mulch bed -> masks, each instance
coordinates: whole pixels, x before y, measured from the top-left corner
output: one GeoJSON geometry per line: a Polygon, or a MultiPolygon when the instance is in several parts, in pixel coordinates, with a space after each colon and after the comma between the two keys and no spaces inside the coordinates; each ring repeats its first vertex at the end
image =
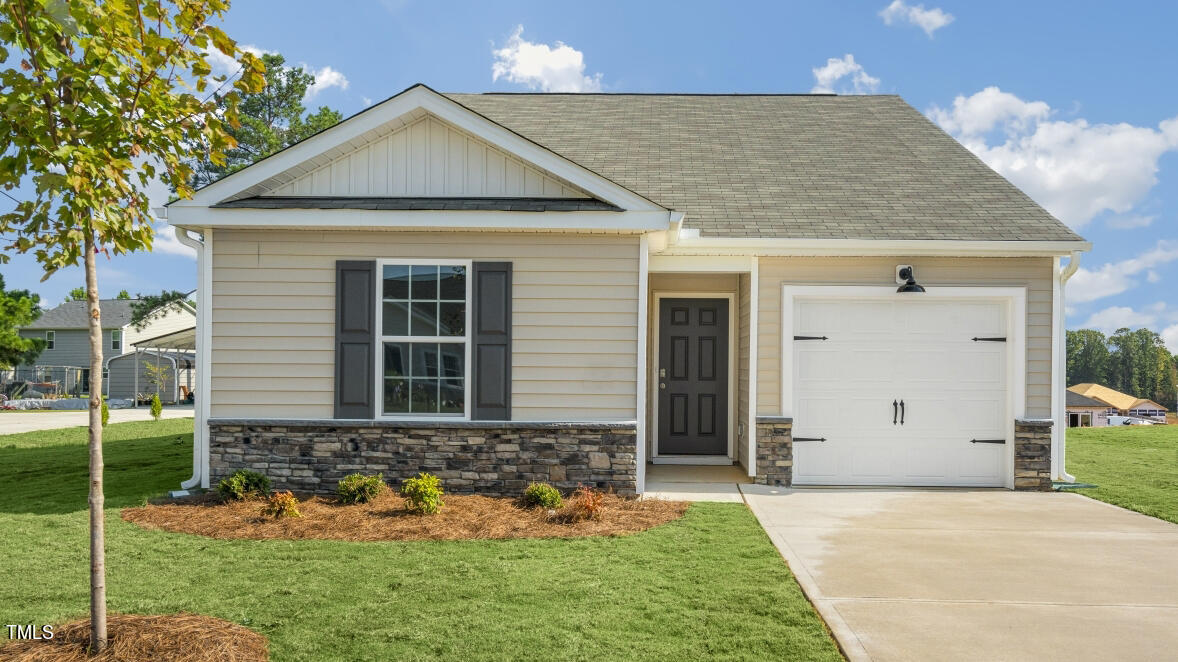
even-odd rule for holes
{"type": "Polygon", "coordinates": [[[333,497],[309,496],[298,505],[302,517],[269,518],[261,514],[263,502],[255,500],[222,502],[213,494],[122,510],[122,519],[144,527],[224,539],[322,539],[356,541],[400,541],[535,538],[567,538],[632,534],[678,519],[687,510],[687,502],[625,498],[610,494],[605,495],[603,512],[598,520],[567,521],[562,512],[523,507],[519,500],[470,495],[444,495],[445,505],[439,514],[425,516],[406,512],[401,497],[388,490],[368,504],[342,505],[333,497]]]}
{"type": "Polygon", "coordinates": [[[108,646],[101,655],[91,656],[87,653],[90,637],[90,619],[73,622],[54,628],[54,638],[46,640],[19,640],[0,645],[0,662],[154,662],[164,660],[172,662],[264,662],[269,659],[267,638],[242,626],[224,620],[192,613],[161,615],[107,614],[108,646]]]}

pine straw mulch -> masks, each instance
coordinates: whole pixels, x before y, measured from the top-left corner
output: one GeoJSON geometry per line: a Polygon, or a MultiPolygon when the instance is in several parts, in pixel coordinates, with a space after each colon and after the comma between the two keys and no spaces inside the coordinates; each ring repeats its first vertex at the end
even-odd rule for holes
{"type": "Polygon", "coordinates": [[[216,618],[190,613],[160,615],[109,614],[107,618],[108,646],[101,655],[91,656],[87,653],[90,637],[90,619],[71,622],[55,628],[53,638],[46,640],[19,640],[0,645],[0,662],[155,662],[165,660],[172,662],[264,662],[269,659],[267,639],[262,635],[237,624],[216,618]]]}
{"type": "Polygon", "coordinates": [[[444,495],[444,508],[438,514],[424,516],[406,512],[400,495],[388,490],[368,504],[342,505],[334,497],[308,496],[298,505],[302,517],[269,518],[261,514],[263,502],[259,500],[222,502],[214,495],[205,495],[122,510],[122,519],[144,527],[224,539],[322,539],[356,541],[407,541],[529,538],[565,538],[624,535],[639,532],[680,518],[688,506],[687,502],[625,498],[610,494],[604,495],[604,506],[600,519],[569,522],[561,510],[554,513],[540,508],[526,508],[516,499],[468,495],[444,495]]]}

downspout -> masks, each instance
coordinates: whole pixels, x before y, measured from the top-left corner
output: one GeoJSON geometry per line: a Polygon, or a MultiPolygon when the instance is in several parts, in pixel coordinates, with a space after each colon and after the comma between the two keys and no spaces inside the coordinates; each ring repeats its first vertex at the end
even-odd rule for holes
{"type": "Polygon", "coordinates": [[[1076,272],[1080,265],[1080,251],[1071,251],[1069,262],[1058,270],[1058,291],[1056,299],[1056,318],[1059,324],[1052,339],[1056,353],[1054,371],[1053,417],[1054,421],[1053,431],[1056,447],[1053,475],[1058,479],[1067,482],[1075,482],[1075,477],[1066,472],[1066,435],[1067,427],[1066,402],[1066,321],[1065,288],[1067,282],[1076,272]]]}
{"type": "MultiPolygon", "coordinates": [[[[208,402],[207,390],[202,388],[209,377],[207,370],[198,370],[196,372],[196,403],[194,411],[193,473],[191,477],[181,483],[181,489],[188,490],[207,484],[207,477],[204,470],[207,454],[207,419],[204,412],[208,402]]],[[[197,286],[205,284],[206,260],[205,243],[191,235],[187,229],[175,228],[175,236],[179,242],[197,251],[197,286]]],[[[195,340],[197,364],[202,367],[200,358],[208,353],[204,344],[203,328],[209,317],[199,314],[210,294],[207,289],[198,288],[199,293],[195,340]]]]}

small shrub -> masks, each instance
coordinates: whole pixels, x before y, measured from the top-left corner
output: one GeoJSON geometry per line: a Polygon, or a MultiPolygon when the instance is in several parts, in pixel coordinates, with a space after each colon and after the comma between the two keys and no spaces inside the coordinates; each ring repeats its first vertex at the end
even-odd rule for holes
{"type": "Polygon", "coordinates": [[[353,473],[338,481],[337,493],[341,502],[347,504],[355,504],[368,503],[381,494],[387,487],[383,480],[383,474],[370,475],[366,476],[359,473],[353,473]]]}
{"type": "Polygon", "coordinates": [[[101,418],[101,424],[104,428],[108,424],[109,420],[109,409],[107,401],[105,395],[101,402],[100,412],[101,418]]]}
{"type": "Polygon", "coordinates": [[[217,491],[222,498],[228,500],[243,500],[268,495],[270,491],[270,479],[264,475],[260,473],[243,469],[239,469],[218,483],[217,491]]]}
{"type": "Polygon", "coordinates": [[[546,483],[531,483],[525,490],[523,496],[523,500],[526,505],[530,507],[541,507],[552,510],[559,509],[563,506],[563,500],[559,491],[554,487],[546,483]]]}
{"type": "Polygon", "coordinates": [[[302,517],[298,509],[299,500],[289,491],[279,491],[271,495],[268,500],[262,511],[263,515],[270,516],[275,518],[290,517],[302,517]]]}
{"type": "Polygon", "coordinates": [[[442,498],[443,492],[440,479],[436,476],[422,471],[418,476],[406,479],[403,483],[400,492],[405,500],[405,506],[407,510],[421,514],[436,514],[444,505],[442,498]]]}
{"type": "Polygon", "coordinates": [[[159,421],[162,413],[162,404],[159,398],[158,394],[153,394],[150,406],[150,413],[154,420],[159,421]]]}
{"type": "Polygon", "coordinates": [[[571,497],[569,505],[563,510],[570,521],[601,520],[604,508],[604,493],[581,484],[571,497]]]}

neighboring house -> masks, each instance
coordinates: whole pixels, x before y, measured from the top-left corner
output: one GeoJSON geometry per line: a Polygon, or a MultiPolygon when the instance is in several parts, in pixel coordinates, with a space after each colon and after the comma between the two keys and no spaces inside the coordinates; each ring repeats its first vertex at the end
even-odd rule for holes
{"type": "Polygon", "coordinates": [[[531,480],[642,492],[647,463],[738,464],[757,482],[780,485],[948,485],[1048,489],[1064,472],[1063,284],[1090,245],[896,96],[577,94],[440,94],[420,84],[168,206],[179,239],[198,250],[199,291],[197,433],[191,486],[208,486],[235,468],[263,466],[278,485],[299,490],[333,489],[335,479],[359,469],[397,479],[423,469],[439,474],[449,490],[514,494],[531,480]]]}
{"type": "MultiPolygon", "coordinates": [[[[138,330],[131,322],[134,299],[105,299],[100,301],[105,378],[114,372],[114,378],[104,383],[104,393],[110,398],[131,398],[137,393],[155,392],[146,381],[135,382],[131,365],[139,356],[141,374],[146,374],[146,363],[170,365],[167,390],[160,394],[165,401],[176,401],[177,386],[193,379],[182,371],[193,362],[189,356],[186,363],[172,353],[153,350],[137,352],[137,348],[152,338],[196,327],[195,308],[186,302],[171,303],[138,330]]],[[[43,313],[36,321],[20,330],[20,336],[45,339],[46,346],[33,365],[18,369],[16,377],[27,376],[34,382],[44,379],[45,384],[55,383],[53,391],[58,394],[80,395],[89,389],[90,351],[88,321],[88,301],[68,301],[43,313]]]]}
{"type": "Polygon", "coordinates": [[[1108,404],[1073,391],[1069,389],[1066,394],[1066,405],[1069,427],[1099,427],[1108,426],[1110,411],[1115,414],[1115,410],[1110,410],[1108,404]]]}
{"type": "Polygon", "coordinates": [[[1132,396],[1098,384],[1090,383],[1084,383],[1069,387],[1068,391],[1103,403],[1106,408],[1106,415],[1131,416],[1165,422],[1168,409],[1152,400],[1132,396]]]}

